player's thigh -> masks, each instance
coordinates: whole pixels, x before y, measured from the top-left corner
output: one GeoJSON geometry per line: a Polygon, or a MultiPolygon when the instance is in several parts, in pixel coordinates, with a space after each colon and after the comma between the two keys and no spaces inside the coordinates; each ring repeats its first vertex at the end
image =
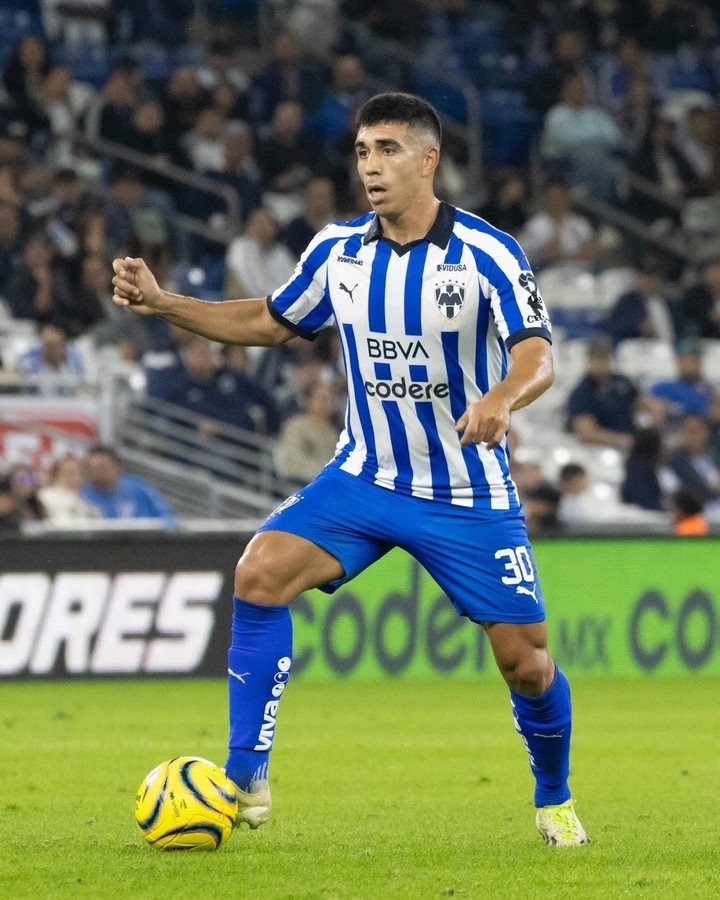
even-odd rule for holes
{"type": "Polygon", "coordinates": [[[259,603],[286,603],[305,590],[316,587],[330,593],[365,569],[390,549],[391,543],[382,526],[385,519],[377,505],[382,505],[382,490],[344,473],[324,470],[315,480],[282,503],[261,526],[238,567],[238,587],[246,591],[252,590],[259,603]]]}
{"type": "Polygon", "coordinates": [[[302,592],[342,577],[343,568],[340,562],[328,552],[310,540],[288,532],[267,530],[257,533],[249,543],[236,568],[235,587],[236,595],[250,602],[275,605],[288,603],[302,592]]]}
{"type": "Polygon", "coordinates": [[[459,613],[479,623],[497,622],[527,624],[543,622],[545,618],[544,601],[524,522],[520,514],[512,512],[487,513],[447,504],[441,508],[436,503],[432,511],[430,533],[426,521],[408,548],[444,590],[459,613]]]}

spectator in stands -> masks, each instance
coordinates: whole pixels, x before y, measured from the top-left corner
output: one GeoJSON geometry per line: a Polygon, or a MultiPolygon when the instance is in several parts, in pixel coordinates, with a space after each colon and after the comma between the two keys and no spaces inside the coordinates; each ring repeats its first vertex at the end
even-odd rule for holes
{"type": "Polygon", "coordinates": [[[638,397],[638,391],[629,379],[613,371],[613,349],[610,340],[604,336],[597,336],[588,340],[585,375],[571,393],[567,403],[568,428],[582,443],[606,445],[620,449],[627,449],[631,446],[636,402],[638,397]]]}
{"type": "Polygon", "coordinates": [[[315,177],[309,181],[305,188],[303,196],[303,210],[302,215],[294,219],[283,228],[280,238],[282,243],[288,248],[293,258],[297,260],[315,235],[329,223],[337,218],[336,202],[334,186],[331,178],[321,177],[315,177]]]}
{"type": "MultiPolygon", "coordinates": [[[[203,89],[214,93],[218,88],[224,85],[232,86],[237,95],[245,95],[249,89],[250,81],[244,69],[237,63],[235,46],[231,40],[218,39],[211,42],[204,63],[196,69],[198,80],[203,89]]],[[[245,112],[243,108],[240,117],[245,119],[245,112]]]]}
{"type": "Polygon", "coordinates": [[[644,45],[656,53],[673,53],[684,41],[692,41],[694,21],[691,12],[692,4],[681,4],[674,0],[642,0],[635,14],[637,22],[642,22],[642,36],[644,45]]]}
{"type": "Polygon", "coordinates": [[[572,212],[570,186],[562,180],[551,180],[544,189],[542,208],[526,222],[519,239],[527,256],[534,268],[571,263],[585,265],[592,261],[594,254],[594,231],[592,225],[585,217],[572,212]]]}
{"type": "MultiPolygon", "coordinates": [[[[180,148],[172,142],[170,129],[166,128],[166,121],[164,109],[159,100],[152,98],[146,98],[137,104],[132,110],[130,127],[122,142],[132,149],[149,156],[153,162],[163,166],[175,161],[180,148]]],[[[150,184],[157,180],[157,175],[150,183],[145,176],[145,183],[150,184]]]]}
{"type": "Polygon", "coordinates": [[[681,486],[695,493],[699,499],[706,503],[720,501],[720,457],[710,444],[710,429],[706,419],[696,414],[687,414],[681,421],[678,448],[670,454],[669,463],[681,482],[681,486]]]}
{"type": "Polygon", "coordinates": [[[554,537],[563,533],[564,529],[559,516],[561,493],[556,487],[548,482],[544,482],[527,493],[524,505],[526,523],[528,534],[531,538],[546,537],[554,537]]]}
{"type": "MultiPolygon", "coordinates": [[[[654,183],[668,195],[669,201],[677,202],[697,194],[702,188],[683,149],[675,140],[675,122],[667,111],[660,109],[651,123],[644,140],[630,161],[630,168],[639,175],[654,183]]],[[[672,203],[666,203],[641,191],[631,191],[627,206],[633,213],[650,222],[660,219],[678,220],[678,214],[672,203]]]]}
{"type": "Polygon", "coordinates": [[[18,464],[13,467],[10,473],[10,479],[11,489],[16,501],[18,511],[22,521],[43,521],[46,517],[46,511],[38,495],[39,483],[36,473],[30,465],[18,464]]]}
{"type": "Polygon", "coordinates": [[[104,210],[107,240],[112,253],[127,253],[134,242],[154,247],[167,246],[171,243],[175,250],[176,232],[172,223],[172,212],[164,198],[159,193],[147,190],[138,172],[128,167],[121,167],[116,170],[112,177],[111,199],[106,202],[104,210]]]}
{"type": "Polygon", "coordinates": [[[658,382],[651,387],[646,402],[646,406],[656,424],[660,426],[675,426],[685,414],[694,414],[704,417],[708,416],[713,395],[713,386],[703,377],[701,352],[698,341],[687,338],[679,342],[676,349],[676,365],[677,373],[675,379],[658,382]]]}
{"type": "Polygon", "coordinates": [[[668,466],[665,459],[666,454],[661,433],[657,428],[638,428],[633,437],[633,442],[625,464],[625,472],[620,494],[623,503],[639,506],[643,509],[661,511],[667,507],[665,497],[679,486],[679,480],[675,474],[668,466]]]}
{"type": "Polygon", "coordinates": [[[305,58],[300,45],[295,36],[285,30],[275,37],[273,48],[273,57],[266,67],[257,75],[252,84],[249,99],[251,119],[258,123],[268,123],[273,119],[278,106],[284,102],[298,103],[305,114],[310,114],[317,108],[323,94],[323,79],[320,70],[305,58]]]}
{"type": "Polygon", "coordinates": [[[17,209],[10,205],[0,202],[0,297],[6,297],[6,286],[11,275],[18,265],[22,254],[21,218],[17,209]]]}
{"type": "Polygon", "coordinates": [[[526,206],[527,202],[527,181],[516,169],[501,168],[490,173],[489,197],[487,203],[479,210],[479,214],[496,227],[517,236],[528,218],[526,206]]]}
{"type": "Polygon", "coordinates": [[[277,434],[279,419],[275,402],[254,377],[237,369],[230,369],[222,363],[219,345],[202,338],[193,336],[179,352],[180,361],[179,365],[156,374],[149,388],[154,396],[203,416],[200,430],[205,437],[216,435],[216,422],[222,422],[249,431],[265,434],[277,434]]]}
{"type": "MultiPolygon", "coordinates": [[[[599,101],[603,107],[616,114],[623,108],[631,86],[634,82],[653,83],[654,72],[651,60],[645,52],[636,36],[627,34],[621,37],[615,49],[601,68],[598,87],[599,101]]],[[[654,94],[659,95],[663,87],[660,83],[654,85],[654,94]]]]}
{"type": "Polygon", "coordinates": [[[83,482],[83,474],[80,459],[73,453],[66,453],[54,462],[50,475],[50,483],[39,489],[38,494],[46,513],[46,521],[52,525],[65,526],[95,521],[102,516],[100,509],[83,499],[80,495],[83,482]]]}
{"type": "Polygon", "coordinates": [[[87,479],[80,492],[81,498],[99,509],[104,519],[133,518],[153,518],[171,522],[175,521],[174,515],[160,493],[139,477],[122,474],[120,459],[112,447],[97,445],[89,450],[86,459],[87,479]]]}
{"type": "Polygon", "coordinates": [[[330,384],[318,381],[310,389],[308,393],[306,411],[290,418],[284,424],[275,449],[275,463],[279,473],[297,486],[306,485],[334,456],[338,438],[338,428],[335,420],[337,412],[337,395],[330,384]]]}
{"type": "Polygon", "coordinates": [[[647,338],[659,340],[673,344],[680,331],[681,325],[675,304],[668,299],[664,292],[664,266],[657,257],[646,255],[635,272],[631,289],[620,296],[608,316],[602,329],[609,334],[616,346],[622,341],[628,339],[647,338]]]}
{"type": "Polygon", "coordinates": [[[93,327],[91,334],[98,347],[110,345],[116,348],[120,357],[128,361],[139,361],[145,353],[151,351],[152,343],[148,325],[142,317],[136,316],[128,317],[125,310],[112,303],[112,270],[100,255],[88,255],[83,259],[80,284],[78,292],[85,306],[96,306],[100,311],[101,316],[93,327]]]}
{"type": "Polygon", "coordinates": [[[119,67],[111,72],[96,106],[91,114],[90,125],[90,132],[92,136],[96,134],[101,138],[118,143],[124,143],[130,130],[133,108],[137,98],[136,85],[131,71],[124,67],[119,67]]]}
{"type": "Polygon", "coordinates": [[[706,536],[709,532],[709,524],[704,512],[704,503],[691,491],[681,488],[673,495],[672,502],[673,530],[677,536],[706,536]]]}
{"type": "Polygon", "coordinates": [[[67,336],[60,327],[47,323],[41,329],[38,346],[29,349],[18,359],[17,368],[19,374],[36,378],[41,392],[47,394],[73,394],[78,388],[85,373],[85,369],[82,358],[77,349],[68,343],[67,336]]]}
{"type": "Polygon", "coordinates": [[[181,143],[194,169],[199,172],[217,172],[223,170],[224,160],[224,153],[225,129],[227,125],[227,120],[219,109],[212,107],[207,107],[199,111],[191,129],[183,135],[181,143]]]}
{"type": "Polygon", "coordinates": [[[53,141],[50,151],[54,164],[63,167],[69,166],[73,158],[71,139],[73,132],[80,129],[95,97],[95,92],[91,86],[81,81],[73,79],[72,70],[66,66],[55,66],[49,70],[43,85],[43,100],[44,110],[49,122],[50,131],[53,141]]]}
{"type": "Polygon", "coordinates": [[[684,295],[681,302],[681,312],[687,332],[695,337],[702,338],[720,339],[720,259],[714,259],[707,262],[703,268],[702,279],[700,283],[689,288],[684,295]]]}
{"type": "Polygon", "coordinates": [[[688,109],[685,120],[680,130],[679,138],[682,143],[683,149],[702,191],[709,191],[711,186],[717,158],[718,115],[709,96],[706,103],[693,105],[688,109]]]}
{"type": "Polygon", "coordinates": [[[337,56],[333,65],[333,80],[332,87],[325,97],[319,109],[310,122],[310,129],[322,143],[329,157],[347,151],[346,138],[351,131],[355,114],[359,108],[370,96],[363,62],[359,56],[351,54],[337,56]]]}
{"type": "Polygon", "coordinates": [[[36,35],[27,35],[18,39],[5,66],[3,74],[3,82],[8,94],[21,117],[32,127],[40,123],[45,118],[42,108],[44,81],[50,68],[49,56],[46,44],[42,38],[36,35]]]}
{"type": "Polygon", "coordinates": [[[287,249],[278,241],[279,229],[278,224],[269,211],[261,207],[253,211],[248,221],[244,234],[234,240],[229,246],[226,257],[226,292],[229,296],[240,297],[252,297],[267,296],[288,279],[294,269],[296,261],[287,249]]]}
{"type": "Polygon", "coordinates": [[[43,234],[35,234],[27,240],[23,249],[23,255],[6,283],[5,291],[8,304],[14,317],[18,319],[33,319],[39,324],[51,323],[67,329],[69,333],[78,334],[82,329],[83,321],[83,311],[77,308],[66,276],[54,263],[53,249],[43,234]]]}
{"type": "Polygon", "coordinates": [[[283,102],[278,104],[273,115],[271,136],[265,141],[261,142],[258,153],[258,159],[268,189],[284,193],[300,192],[314,174],[322,174],[327,171],[328,164],[316,142],[303,135],[303,111],[300,103],[290,102],[283,102]]]}
{"type": "Polygon", "coordinates": [[[581,76],[576,73],[569,76],[563,84],[559,103],[552,107],[546,115],[541,142],[541,149],[544,157],[557,165],[568,165],[571,181],[575,184],[587,186],[600,199],[611,200],[615,198],[615,178],[619,170],[619,155],[623,138],[617,125],[609,114],[588,102],[586,87],[581,76]]]}
{"type": "Polygon", "coordinates": [[[623,146],[627,156],[631,159],[635,158],[641,148],[647,141],[649,132],[657,114],[658,100],[654,95],[652,85],[649,79],[643,76],[632,79],[629,85],[621,108],[617,116],[623,135],[623,146]]]}
{"type": "Polygon", "coordinates": [[[585,522],[593,518],[596,502],[589,489],[589,477],[587,469],[580,464],[570,462],[561,467],[559,474],[559,487],[561,495],[558,514],[560,521],[566,524],[585,522]]]}
{"type": "Polygon", "coordinates": [[[544,113],[559,102],[565,81],[570,75],[578,73],[584,85],[588,97],[595,96],[595,77],[585,61],[587,57],[587,49],[585,36],[581,30],[573,28],[566,28],[557,33],[553,40],[550,60],[546,67],[537,72],[526,89],[528,104],[535,109],[544,113]]]}
{"type": "Polygon", "coordinates": [[[202,88],[199,82],[197,69],[189,66],[181,66],[172,71],[162,101],[164,107],[166,126],[170,140],[174,147],[178,144],[182,135],[191,129],[200,111],[208,106],[210,101],[210,94],[202,88]]]}
{"type": "Polygon", "coordinates": [[[252,211],[262,205],[263,180],[261,171],[254,154],[254,144],[251,128],[245,123],[238,120],[229,123],[225,131],[223,147],[224,161],[222,169],[218,172],[205,173],[235,189],[240,199],[242,220],[246,221],[252,211]]]}
{"type": "Polygon", "coordinates": [[[78,280],[81,249],[78,235],[83,221],[94,205],[76,172],[71,168],[57,170],[52,176],[51,197],[48,202],[49,212],[46,229],[54,249],[56,264],[61,267],[71,284],[78,280]]]}
{"type": "Polygon", "coordinates": [[[13,492],[10,478],[6,476],[0,476],[0,534],[6,534],[18,532],[21,527],[21,517],[18,508],[18,504],[13,492]]]}

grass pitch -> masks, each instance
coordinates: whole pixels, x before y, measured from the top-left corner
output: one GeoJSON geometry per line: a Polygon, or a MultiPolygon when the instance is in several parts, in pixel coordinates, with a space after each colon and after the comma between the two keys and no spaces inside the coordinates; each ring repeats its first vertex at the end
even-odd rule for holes
{"type": "Polygon", "coordinates": [[[506,692],[500,682],[291,683],[283,701],[271,771],[275,805],[274,821],[255,833],[242,828],[217,854],[165,854],[149,850],[138,834],[132,815],[135,787],[152,766],[171,756],[193,753],[224,763],[225,685],[218,680],[0,685],[0,898],[50,898],[264,898],[481,898],[712,898],[720,896],[720,721],[717,678],[576,682],[573,787],[581,817],[593,840],[591,847],[568,850],[546,848],[534,831],[530,776],[524,750],[513,729],[506,692]]]}

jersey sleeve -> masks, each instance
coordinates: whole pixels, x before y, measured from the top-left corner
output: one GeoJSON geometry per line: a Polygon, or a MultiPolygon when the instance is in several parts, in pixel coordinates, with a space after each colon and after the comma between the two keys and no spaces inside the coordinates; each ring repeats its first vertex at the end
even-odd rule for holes
{"type": "Polygon", "coordinates": [[[478,270],[481,281],[481,289],[486,290],[490,300],[492,313],[499,332],[508,349],[525,338],[538,336],[552,342],[552,331],[549,316],[538,288],[535,276],[524,253],[517,242],[508,235],[503,235],[503,241],[498,240],[492,252],[485,255],[479,262],[478,270]]]}
{"type": "Polygon", "coordinates": [[[332,247],[338,239],[334,237],[328,237],[326,228],[315,236],[301,257],[291,278],[267,298],[268,307],[271,315],[292,332],[308,340],[313,340],[321,330],[334,325],[334,315],[327,288],[327,266],[332,247]]]}

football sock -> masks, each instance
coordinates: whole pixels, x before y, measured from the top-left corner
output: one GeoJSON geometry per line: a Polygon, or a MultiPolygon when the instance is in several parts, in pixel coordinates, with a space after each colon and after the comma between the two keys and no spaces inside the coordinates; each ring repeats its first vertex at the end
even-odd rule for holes
{"type": "Polygon", "coordinates": [[[563,672],[556,666],[552,683],[540,696],[532,697],[510,690],[511,700],[516,728],[522,737],[527,749],[532,772],[536,780],[535,807],[561,804],[568,800],[571,795],[568,784],[570,743],[572,716],[570,686],[563,672]]]}
{"type": "Polygon", "coordinates": [[[229,718],[230,722],[229,753],[225,768],[228,777],[243,790],[253,790],[253,783],[267,781],[268,760],[273,741],[279,701],[290,675],[292,652],[292,624],[289,606],[264,606],[251,603],[233,597],[232,642],[228,654],[229,718]]]}

